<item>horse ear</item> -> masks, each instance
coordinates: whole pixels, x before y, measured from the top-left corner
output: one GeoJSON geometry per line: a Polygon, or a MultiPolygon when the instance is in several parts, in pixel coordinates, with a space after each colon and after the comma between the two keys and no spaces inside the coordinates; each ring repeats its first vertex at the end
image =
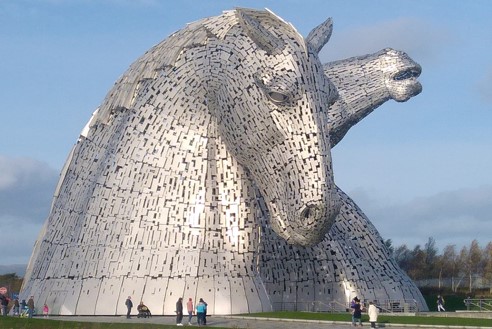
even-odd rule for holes
{"type": "Polygon", "coordinates": [[[309,34],[306,39],[306,43],[311,46],[312,49],[318,54],[323,47],[329,40],[331,36],[333,27],[333,23],[331,18],[328,18],[327,20],[313,29],[309,34]]]}
{"type": "Polygon", "coordinates": [[[255,43],[258,47],[266,52],[270,55],[276,55],[282,52],[285,47],[285,44],[283,40],[275,36],[264,27],[261,24],[258,20],[251,16],[246,13],[246,10],[236,9],[236,11],[239,22],[244,29],[247,34],[255,43]]]}

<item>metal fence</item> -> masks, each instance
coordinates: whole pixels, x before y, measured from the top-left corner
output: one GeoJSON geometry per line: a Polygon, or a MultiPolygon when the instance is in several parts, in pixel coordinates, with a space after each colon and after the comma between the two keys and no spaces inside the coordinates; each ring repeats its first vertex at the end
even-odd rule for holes
{"type": "Polygon", "coordinates": [[[415,313],[419,312],[418,305],[417,301],[413,299],[410,300],[404,299],[402,300],[388,300],[374,301],[377,307],[380,308],[381,312],[386,313],[415,313]]]}
{"type": "MultiPolygon", "coordinates": [[[[293,311],[316,312],[346,312],[350,310],[350,303],[345,304],[337,301],[324,302],[318,301],[312,302],[281,302],[273,303],[273,311],[293,311]]],[[[402,300],[374,300],[375,305],[379,308],[382,313],[415,313],[419,312],[417,300],[408,300],[404,299],[402,300]]],[[[368,301],[363,301],[365,307],[368,307],[368,301]]]]}
{"type": "Polygon", "coordinates": [[[437,279],[438,278],[432,279],[416,280],[414,281],[419,288],[428,288],[426,287],[435,288],[449,288],[453,290],[460,289],[490,289],[492,292],[492,280],[488,280],[482,277],[478,276],[472,276],[470,281],[470,276],[464,276],[462,277],[457,277],[437,279]]]}
{"type": "Polygon", "coordinates": [[[316,312],[341,312],[346,311],[347,305],[340,303],[336,301],[325,302],[317,301],[312,302],[276,302],[272,303],[273,311],[293,311],[316,312]]]}
{"type": "Polygon", "coordinates": [[[468,298],[463,301],[468,311],[492,311],[492,299],[476,299],[468,298]]]}

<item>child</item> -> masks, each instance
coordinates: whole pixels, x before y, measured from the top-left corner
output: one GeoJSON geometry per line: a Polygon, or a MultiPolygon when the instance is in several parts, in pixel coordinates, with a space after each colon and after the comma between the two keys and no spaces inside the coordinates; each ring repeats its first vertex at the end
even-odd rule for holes
{"type": "Polygon", "coordinates": [[[379,310],[374,304],[373,302],[369,302],[368,313],[369,317],[369,321],[371,325],[371,328],[376,328],[376,324],[378,316],[379,310]]]}
{"type": "Polygon", "coordinates": [[[43,307],[43,315],[46,319],[47,318],[49,313],[49,309],[46,303],[45,303],[43,307]]]}

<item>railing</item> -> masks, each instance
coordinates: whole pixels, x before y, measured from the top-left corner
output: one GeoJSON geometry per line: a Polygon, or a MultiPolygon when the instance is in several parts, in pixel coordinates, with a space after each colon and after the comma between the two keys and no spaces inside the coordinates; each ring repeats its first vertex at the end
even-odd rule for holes
{"type": "Polygon", "coordinates": [[[376,306],[379,308],[382,313],[417,313],[419,310],[417,301],[413,299],[409,300],[403,299],[405,300],[386,300],[374,301],[376,306]]]}
{"type": "Polygon", "coordinates": [[[346,305],[337,301],[322,302],[320,301],[315,301],[313,302],[274,302],[272,306],[274,311],[292,311],[315,312],[342,312],[346,311],[347,307],[346,305]]]}
{"type": "MultiPolygon", "coordinates": [[[[273,303],[273,311],[293,311],[316,312],[345,312],[350,309],[350,303],[347,304],[336,301],[323,302],[319,301],[312,302],[279,302],[273,303]]],[[[382,313],[418,313],[418,306],[417,301],[412,299],[413,300],[377,300],[373,301],[382,313]]],[[[367,309],[368,305],[368,300],[363,304],[367,309]]]]}
{"type": "Polygon", "coordinates": [[[468,311],[492,311],[492,299],[474,299],[468,298],[463,301],[466,306],[468,311]]]}

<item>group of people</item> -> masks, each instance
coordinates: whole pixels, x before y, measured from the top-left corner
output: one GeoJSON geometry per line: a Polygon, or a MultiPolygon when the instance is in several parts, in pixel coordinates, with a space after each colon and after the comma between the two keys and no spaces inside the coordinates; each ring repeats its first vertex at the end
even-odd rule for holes
{"type": "MultiPolygon", "coordinates": [[[[188,324],[191,325],[193,316],[196,312],[197,322],[199,326],[206,325],[207,304],[201,297],[195,307],[192,298],[189,298],[186,305],[188,314],[188,324]]],[[[176,322],[177,326],[183,326],[182,322],[184,315],[183,298],[179,298],[176,303],[176,307],[175,311],[176,315],[176,322]]],[[[148,307],[141,301],[137,308],[138,313],[139,312],[137,317],[147,317],[152,315],[148,307]]],[[[131,317],[131,312],[133,307],[133,303],[129,295],[125,302],[127,308],[127,312],[126,316],[129,320],[131,317]]]]}
{"type": "MultiPolygon", "coordinates": [[[[362,327],[362,313],[365,309],[364,305],[360,303],[362,302],[356,296],[352,301],[350,306],[352,310],[352,325],[357,327],[357,323],[362,327]]],[[[368,305],[367,312],[369,317],[369,321],[371,325],[371,328],[376,328],[376,324],[379,312],[379,308],[372,302],[369,302],[369,307],[368,305]]],[[[437,300],[437,312],[445,311],[444,305],[445,303],[444,298],[440,295],[438,295],[437,300]]]]}
{"type": "MultiPolygon", "coordinates": [[[[150,309],[141,301],[137,308],[138,313],[137,317],[142,317],[147,318],[145,317],[150,317],[151,315],[150,309]]],[[[131,311],[133,307],[133,303],[130,296],[129,295],[125,302],[125,304],[127,308],[127,312],[126,316],[129,320],[131,317],[131,311]]]]}
{"type": "MultiPolygon", "coordinates": [[[[352,315],[352,325],[357,327],[357,322],[362,327],[362,313],[365,309],[364,305],[363,305],[358,297],[356,297],[351,301],[352,315]]],[[[367,311],[369,317],[369,321],[371,325],[371,328],[376,328],[376,325],[379,312],[379,308],[371,301],[370,301],[368,306],[367,311]]]]}
{"type": "MultiPolygon", "coordinates": [[[[13,316],[26,316],[32,318],[35,312],[34,296],[30,296],[27,302],[23,299],[20,303],[17,297],[13,301],[7,296],[0,294],[0,303],[3,316],[7,316],[8,312],[8,307],[10,303],[12,303],[11,307],[13,316]]],[[[48,317],[49,313],[49,306],[45,303],[43,307],[43,313],[44,317],[48,317]]]]}
{"type": "MultiPolygon", "coordinates": [[[[201,297],[195,308],[194,306],[192,298],[189,298],[187,304],[186,303],[188,315],[188,324],[191,325],[193,316],[196,312],[197,322],[199,326],[206,325],[207,304],[201,297]]],[[[183,298],[179,298],[176,304],[176,322],[177,326],[183,326],[182,321],[184,315],[183,312],[183,298]]]]}

